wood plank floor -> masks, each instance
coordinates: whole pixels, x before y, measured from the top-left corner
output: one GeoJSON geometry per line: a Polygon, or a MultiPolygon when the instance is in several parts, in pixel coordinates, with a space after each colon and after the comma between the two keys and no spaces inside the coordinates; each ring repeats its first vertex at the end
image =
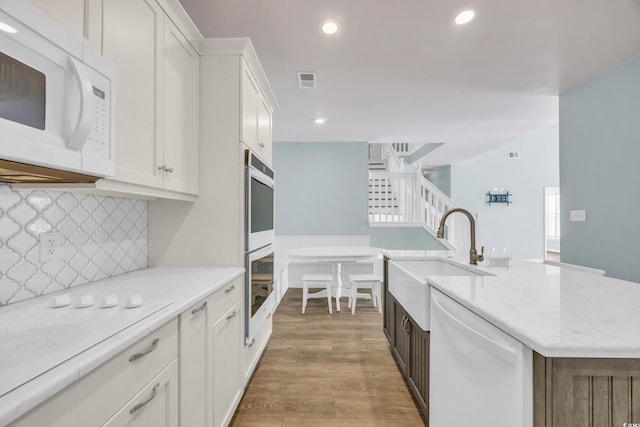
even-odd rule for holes
{"type": "Polygon", "coordinates": [[[391,355],[382,330],[382,314],[372,307],[370,301],[359,301],[355,316],[346,307],[347,298],[341,299],[342,312],[328,313],[326,299],[310,299],[305,314],[301,314],[301,289],[289,289],[273,317],[273,334],[235,415],[231,427],[270,426],[340,427],[344,426],[381,427],[386,426],[409,427],[424,425],[417,409],[391,355]]]}

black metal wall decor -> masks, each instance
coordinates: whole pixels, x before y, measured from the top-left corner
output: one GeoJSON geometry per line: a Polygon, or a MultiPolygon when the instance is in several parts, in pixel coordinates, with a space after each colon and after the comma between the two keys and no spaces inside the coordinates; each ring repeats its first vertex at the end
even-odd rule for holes
{"type": "Polygon", "coordinates": [[[486,202],[490,205],[493,203],[506,204],[507,206],[511,203],[510,198],[512,194],[507,191],[497,192],[493,191],[488,191],[486,194],[487,198],[486,202]]]}

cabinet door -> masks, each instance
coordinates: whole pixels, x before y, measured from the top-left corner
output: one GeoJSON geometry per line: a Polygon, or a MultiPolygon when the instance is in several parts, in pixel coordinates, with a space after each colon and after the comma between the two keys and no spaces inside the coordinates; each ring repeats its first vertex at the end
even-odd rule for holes
{"type": "Polygon", "coordinates": [[[428,417],[428,407],[429,375],[429,333],[423,330],[411,320],[409,320],[409,345],[408,368],[407,375],[412,392],[424,414],[428,417]]]}
{"type": "Polygon", "coordinates": [[[394,303],[394,337],[393,352],[402,372],[407,373],[407,362],[409,341],[407,325],[409,321],[405,311],[398,303],[394,303]]]}
{"type": "Polygon", "coordinates": [[[159,93],[162,80],[162,42],[164,15],[160,7],[152,0],[104,0],[103,15],[103,54],[117,65],[116,118],[116,180],[161,188],[163,183],[163,172],[157,168],[163,164],[162,137],[160,126],[162,113],[159,93]]]}
{"type": "Polygon", "coordinates": [[[271,108],[263,97],[260,96],[258,107],[258,153],[263,160],[269,164],[271,164],[272,154],[272,113],[271,108]]]}
{"type": "Polygon", "coordinates": [[[180,377],[180,422],[182,426],[203,427],[207,425],[207,413],[210,405],[207,405],[207,339],[208,309],[207,302],[203,301],[180,315],[179,355],[180,377]]]}
{"type": "Polygon", "coordinates": [[[179,372],[177,358],[109,420],[102,427],[178,427],[178,380],[179,372]]]}
{"type": "Polygon", "coordinates": [[[241,142],[245,143],[254,152],[258,153],[258,104],[260,96],[260,89],[251,71],[243,60],[241,60],[242,77],[241,92],[241,127],[240,132],[241,142]]]}
{"type": "Polygon", "coordinates": [[[242,394],[241,375],[241,348],[244,333],[243,322],[242,300],[239,300],[236,304],[214,323],[211,330],[212,336],[211,342],[212,348],[211,352],[213,364],[213,411],[214,427],[225,426],[229,423],[242,394]]]}
{"type": "Polygon", "coordinates": [[[72,34],[87,39],[92,47],[99,51],[101,50],[101,24],[102,4],[103,0],[30,0],[30,2],[72,34]]]}
{"type": "Polygon", "coordinates": [[[199,81],[199,56],[176,26],[167,17],[165,21],[164,42],[163,91],[164,101],[163,124],[164,156],[163,163],[169,171],[164,173],[164,188],[176,191],[193,194],[198,194],[198,135],[199,95],[198,91],[199,81]]]}

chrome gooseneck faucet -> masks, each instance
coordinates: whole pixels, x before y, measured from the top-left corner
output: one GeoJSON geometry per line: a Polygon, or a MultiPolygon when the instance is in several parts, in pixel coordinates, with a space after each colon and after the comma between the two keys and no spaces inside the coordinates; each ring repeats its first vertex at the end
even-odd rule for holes
{"type": "Polygon", "coordinates": [[[482,262],[484,259],[484,245],[481,249],[481,254],[477,254],[475,239],[475,222],[471,213],[464,209],[460,208],[455,208],[450,210],[449,210],[442,216],[437,234],[437,238],[444,238],[445,222],[448,216],[456,212],[460,212],[467,216],[469,220],[470,224],[470,247],[471,245],[470,254],[470,259],[469,263],[473,265],[477,265],[478,261],[482,262]]]}

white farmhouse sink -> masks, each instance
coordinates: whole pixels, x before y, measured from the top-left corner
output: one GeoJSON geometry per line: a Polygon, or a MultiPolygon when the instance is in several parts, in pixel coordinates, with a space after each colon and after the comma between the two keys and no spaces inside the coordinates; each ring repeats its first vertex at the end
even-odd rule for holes
{"type": "Polygon", "coordinates": [[[388,289],[398,302],[423,330],[429,331],[430,301],[430,287],[427,282],[427,278],[431,276],[483,276],[491,274],[469,266],[459,264],[452,261],[440,258],[408,260],[390,260],[388,264],[388,289]]]}

